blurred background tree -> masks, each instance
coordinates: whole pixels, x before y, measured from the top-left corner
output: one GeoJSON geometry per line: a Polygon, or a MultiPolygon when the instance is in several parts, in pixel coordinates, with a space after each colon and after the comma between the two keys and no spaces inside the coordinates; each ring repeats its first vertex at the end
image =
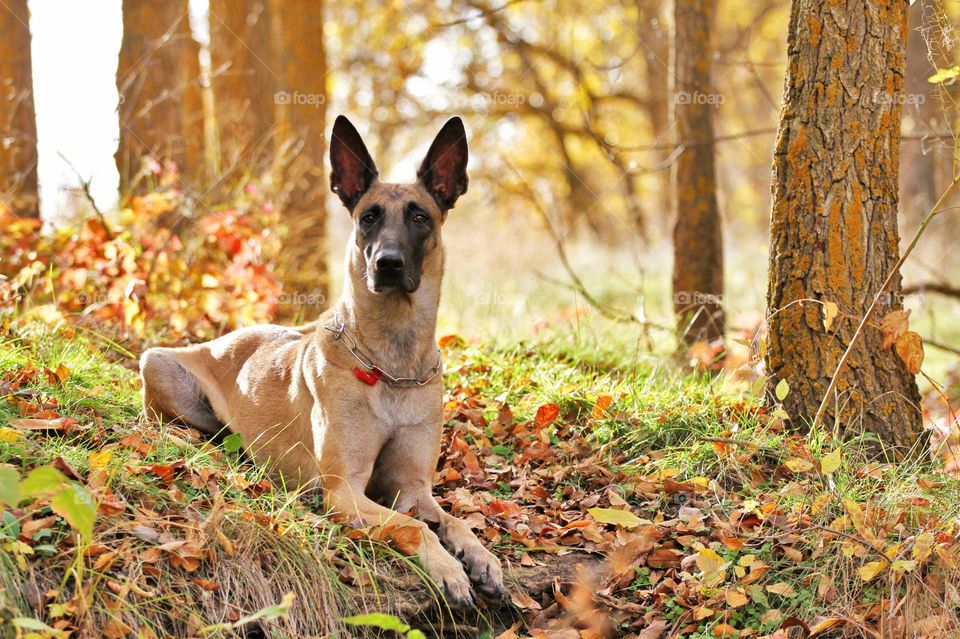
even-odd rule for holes
{"type": "Polygon", "coordinates": [[[159,162],[174,162],[181,178],[188,184],[199,185],[204,176],[204,117],[200,78],[199,46],[191,34],[187,0],[157,3],[146,0],[123,0],[123,38],[118,60],[116,79],[120,99],[118,107],[120,134],[116,158],[121,193],[127,195],[156,187],[145,179],[152,171],[142,163],[147,157],[159,162]]]}
{"type": "Polygon", "coordinates": [[[40,217],[37,173],[38,155],[31,55],[31,35],[28,24],[29,16],[26,0],[11,0],[0,13],[0,208],[5,207],[19,216],[40,217]]]}

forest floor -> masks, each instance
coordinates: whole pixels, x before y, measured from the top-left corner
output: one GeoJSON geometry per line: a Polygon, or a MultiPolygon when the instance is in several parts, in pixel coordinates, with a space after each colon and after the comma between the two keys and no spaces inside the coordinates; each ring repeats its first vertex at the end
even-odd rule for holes
{"type": "Polygon", "coordinates": [[[512,602],[461,612],[449,609],[409,555],[408,531],[389,526],[355,531],[322,516],[316,496],[288,494],[240,456],[236,440],[209,443],[189,429],[147,424],[141,418],[134,354],[79,325],[20,317],[0,325],[0,500],[9,502],[0,525],[0,624],[10,636],[61,637],[369,636],[584,637],[957,637],[960,632],[960,481],[949,479],[923,454],[901,463],[868,457],[865,441],[837,442],[827,432],[806,436],[787,431],[778,410],[766,411],[747,384],[722,375],[682,372],[674,360],[555,338],[494,345],[444,337],[446,428],[434,492],[444,507],[463,519],[504,562],[512,602]]]}

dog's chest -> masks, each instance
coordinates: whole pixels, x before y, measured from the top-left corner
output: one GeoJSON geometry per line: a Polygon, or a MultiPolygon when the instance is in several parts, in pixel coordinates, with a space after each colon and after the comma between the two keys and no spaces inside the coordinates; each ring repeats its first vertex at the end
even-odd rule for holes
{"type": "Polygon", "coordinates": [[[432,385],[428,387],[408,388],[394,388],[385,383],[378,383],[371,390],[369,398],[371,408],[377,420],[390,429],[423,424],[438,418],[442,400],[439,385],[432,385]]]}

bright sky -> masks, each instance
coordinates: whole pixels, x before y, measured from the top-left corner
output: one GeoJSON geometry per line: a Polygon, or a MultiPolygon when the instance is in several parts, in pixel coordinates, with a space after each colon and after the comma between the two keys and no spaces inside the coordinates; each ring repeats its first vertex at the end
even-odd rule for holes
{"type": "MultiPolygon", "coordinates": [[[[74,0],[30,0],[34,89],[38,130],[39,174],[43,216],[51,219],[67,200],[63,188],[78,185],[78,179],[67,162],[71,163],[84,179],[92,179],[91,188],[94,197],[100,207],[105,209],[116,203],[118,178],[113,156],[118,140],[116,70],[122,34],[121,0],[96,0],[90,3],[74,0]]],[[[192,19],[206,14],[206,0],[191,0],[192,19]]],[[[199,40],[205,39],[206,33],[195,33],[199,40]]]]}

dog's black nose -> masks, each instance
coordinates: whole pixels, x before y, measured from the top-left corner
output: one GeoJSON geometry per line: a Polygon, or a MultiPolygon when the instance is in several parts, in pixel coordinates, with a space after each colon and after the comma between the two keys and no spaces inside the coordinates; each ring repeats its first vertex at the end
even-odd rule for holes
{"type": "Polygon", "coordinates": [[[375,262],[377,270],[383,272],[393,272],[402,271],[404,267],[404,258],[402,253],[398,250],[391,250],[387,249],[380,252],[377,257],[375,262]]]}

